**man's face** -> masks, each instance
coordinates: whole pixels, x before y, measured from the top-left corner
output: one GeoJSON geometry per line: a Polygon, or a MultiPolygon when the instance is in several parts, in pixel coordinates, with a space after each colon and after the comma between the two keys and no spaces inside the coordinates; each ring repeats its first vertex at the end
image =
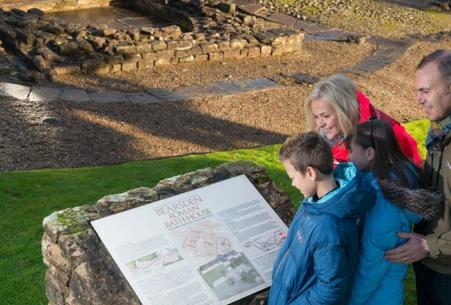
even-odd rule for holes
{"type": "Polygon", "coordinates": [[[431,63],[416,71],[416,96],[417,102],[423,109],[428,117],[432,121],[439,121],[451,114],[451,84],[446,83],[442,78],[436,63],[431,63]]]}

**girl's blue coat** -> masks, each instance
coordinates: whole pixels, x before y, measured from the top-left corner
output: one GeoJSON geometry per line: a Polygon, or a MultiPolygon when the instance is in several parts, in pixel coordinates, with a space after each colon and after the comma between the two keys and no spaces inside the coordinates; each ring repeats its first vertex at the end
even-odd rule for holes
{"type": "MultiPolygon", "coordinates": [[[[377,180],[371,173],[369,177],[373,186],[377,192],[377,197],[375,206],[368,215],[363,225],[363,229],[361,237],[360,254],[359,262],[353,285],[352,296],[348,305],[399,305],[403,304],[404,296],[404,289],[403,282],[407,272],[408,266],[405,264],[389,263],[384,257],[385,251],[392,249],[404,242],[397,235],[398,232],[409,232],[413,224],[417,223],[422,219],[419,215],[408,210],[400,208],[384,198],[377,180]]],[[[419,183],[411,177],[412,186],[419,183]]]]}
{"type": "Polygon", "coordinates": [[[358,222],[374,204],[375,198],[375,193],[364,173],[357,171],[353,164],[345,163],[337,166],[334,175],[340,187],[322,198],[317,202],[312,202],[312,198],[307,198],[300,207],[291,225],[286,239],[281,248],[273,269],[272,284],[268,300],[268,305],[303,304],[332,304],[336,305],[347,304],[351,289],[351,283],[358,257],[358,222]]]}

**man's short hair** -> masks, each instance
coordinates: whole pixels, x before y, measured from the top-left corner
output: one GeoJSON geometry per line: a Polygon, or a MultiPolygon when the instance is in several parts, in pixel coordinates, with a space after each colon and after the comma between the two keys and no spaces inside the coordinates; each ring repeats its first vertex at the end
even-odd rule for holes
{"type": "Polygon", "coordinates": [[[417,70],[418,70],[431,63],[436,63],[442,78],[442,80],[448,83],[451,83],[451,50],[440,49],[435,51],[432,53],[424,57],[417,66],[417,70]]]}
{"type": "Polygon", "coordinates": [[[313,132],[308,132],[288,138],[282,146],[279,153],[280,160],[283,162],[289,160],[295,169],[302,174],[304,174],[309,166],[314,168],[325,174],[331,174],[333,171],[333,156],[328,143],[319,135],[313,132]]]}

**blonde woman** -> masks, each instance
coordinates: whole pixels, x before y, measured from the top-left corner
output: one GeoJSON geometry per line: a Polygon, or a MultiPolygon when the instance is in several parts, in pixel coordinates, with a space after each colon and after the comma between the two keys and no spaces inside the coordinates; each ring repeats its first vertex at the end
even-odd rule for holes
{"type": "Polygon", "coordinates": [[[423,165],[418,150],[417,143],[397,121],[388,115],[374,107],[364,93],[358,90],[355,84],[346,76],[340,74],[336,74],[318,82],[310,94],[304,106],[305,113],[310,130],[315,130],[321,134],[328,142],[332,150],[335,162],[344,162],[348,161],[348,151],[345,145],[344,141],[354,130],[357,124],[364,122],[372,118],[387,121],[391,126],[395,134],[403,153],[415,164],[420,167],[423,165]]]}

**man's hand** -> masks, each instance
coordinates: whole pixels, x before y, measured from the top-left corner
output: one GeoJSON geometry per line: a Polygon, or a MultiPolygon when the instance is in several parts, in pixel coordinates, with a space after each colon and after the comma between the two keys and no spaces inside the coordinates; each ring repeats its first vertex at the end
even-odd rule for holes
{"type": "Polygon", "coordinates": [[[399,232],[398,235],[400,238],[409,239],[406,243],[400,246],[389,251],[385,252],[385,258],[390,261],[396,263],[411,263],[416,262],[426,257],[426,254],[429,249],[426,240],[425,236],[415,233],[407,233],[399,232]]]}

